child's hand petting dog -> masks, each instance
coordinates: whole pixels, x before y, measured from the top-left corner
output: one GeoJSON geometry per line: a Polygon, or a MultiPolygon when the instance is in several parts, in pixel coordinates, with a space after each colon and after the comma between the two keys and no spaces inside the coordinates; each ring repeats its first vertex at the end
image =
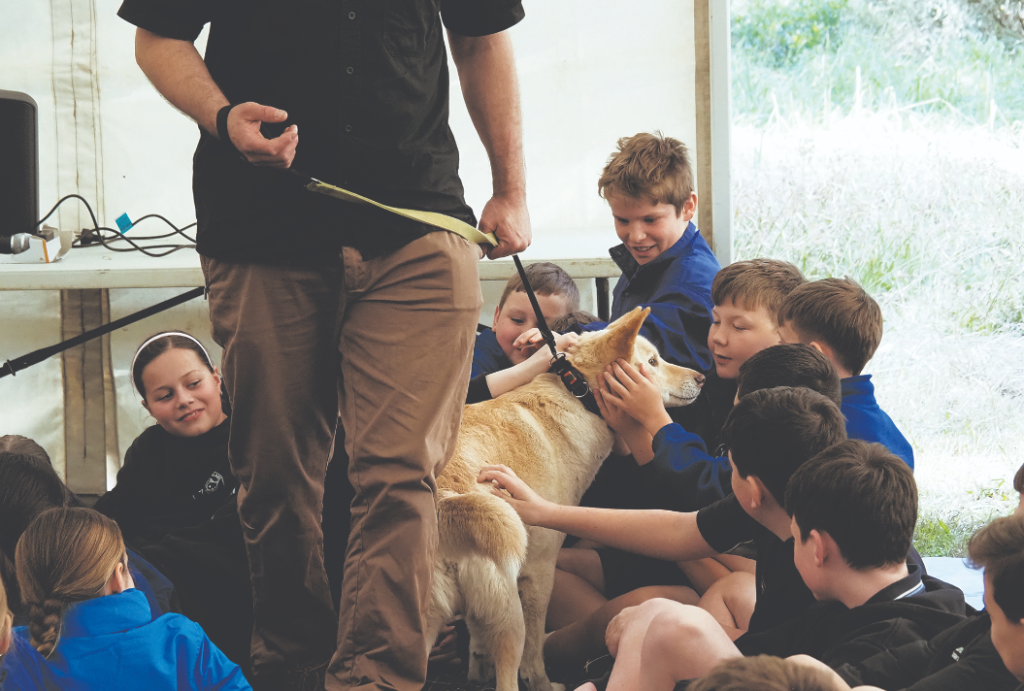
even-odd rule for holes
{"type": "Polygon", "coordinates": [[[639,371],[628,362],[620,358],[608,366],[603,374],[604,382],[602,389],[603,398],[606,405],[623,411],[642,424],[649,434],[653,437],[663,426],[673,423],[665,408],[660,387],[654,382],[652,373],[643,363],[639,371]]]}
{"type": "Polygon", "coordinates": [[[622,409],[605,402],[602,389],[595,389],[593,392],[596,403],[603,419],[616,434],[613,451],[620,455],[627,455],[632,454],[638,463],[642,465],[653,458],[653,452],[651,447],[652,439],[645,427],[622,409]]]}
{"type": "Polygon", "coordinates": [[[558,506],[543,498],[533,490],[509,468],[503,465],[491,465],[482,468],[478,477],[478,483],[492,483],[491,493],[501,498],[509,504],[526,524],[544,526],[546,518],[552,509],[558,506]]]}

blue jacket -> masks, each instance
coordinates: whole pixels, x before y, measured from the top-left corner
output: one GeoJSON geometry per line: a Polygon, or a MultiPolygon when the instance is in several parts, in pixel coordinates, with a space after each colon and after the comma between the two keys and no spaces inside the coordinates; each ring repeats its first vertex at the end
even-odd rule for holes
{"type": "Polygon", "coordinates": [[[477,334],[474,350],[471,374],[471,378],[492,373],[506,369],[512,366],[511,361],[505,356],[504,352],[496,339],[496,335],[492,328],[477,334]]]}
{"type": "Polygon", "coordinates": [[[846,429],[848,438],[880,443],[902,459],[913,469],[914,465],[913,449],[891,419],[878,405],[875,399],[871,375],[859,375],[841,380],[842,400],[841,410],[847,421],[846,429]]]}
{"type": "Polygon", "coordinates": [[[199,625],[181,615],[168,614],[151,621],[149,606],[142,592],[132,589],[119,594],[99,597],[76,604],[66,610],[58,644],[47,660],[30,645],[27,627],[13,629],[12,647],[0,667],[0,687],[5,691],[36,689],[71,691],[131,691],[193,690],[252,691],[237,665],[229,661],[209,639],[199,625]]]}
{"type": "MultiPolygon", "coordinates": [[[[672,363],[705,372],[711,369],[712,363],[707,344],[712,312],[711,283],[721,267],[712,251],[691,221],[679,242],[647,264],[638,265],[624,245],[613,247],[609,252],[623,272],[614,289],[611,319],[615,320],[637,307],[650,307],[651,311],[640,333],[654,344],[663,358],[672,363]]],[[[607,322],[594,322],[582,327],[589,332],[607,327],[607,322]]]]}
{"type": "Polygon", "coordinates": [[[731,467],[727,457],[715,457],[709,454],[702,439],[698,435],[688,432],[679,424],[673,423],[664,426],[653,438],[652,447],[655,457],[639,469],[650,495],[650,508],[691,512],[709,505],[731,493],[731,467]]]}

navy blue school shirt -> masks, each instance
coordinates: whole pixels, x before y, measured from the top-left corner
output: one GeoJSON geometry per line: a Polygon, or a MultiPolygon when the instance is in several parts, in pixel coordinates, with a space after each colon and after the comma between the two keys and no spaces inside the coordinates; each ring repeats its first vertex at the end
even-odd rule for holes
{"type": "Polygon", "coordinates": [[[512,366],[511,362],[506,356],[497,340],[495,331],[489,328],[477,335],[474,349],[471,373],[471,378],[475,378],[481,375],[485,375],[506,369],[512,366]]]}
{"type": "Polygon", "coordinates": [[[800,654],[808,655],[831,666],[862,661],[880,652],[916,641],[926,640],[963,621],[966,615],[966,604],[961,590],[941,581],[921,574],[917,567],[909,566],[907,576],[882,589],[861,606],[849,608],[839,601],[818,601],[800,615],[781,625],[755,633],[748,633],[736,641],[737,648],[746,656],[765,654],[782,657],[800,654]]]}
{"type": "Polygon", "coordinates": [[[653,508],[686,512],[696,511],[708,506],[721,499],[731,492],[731,467],[727,456],[715,457],[709,454],[702,437],[689,432],[677,423],[670,423],[659,430],[652,440],[653,459],[639,468],[639,474],[647,492],[647,508],[653,508]]]}
{"type": "MultiPolygon", "coordinates": [[[[794,542],[792,538],[784,541],[745,512],[734,494],[698,511],[696,518],[698,530],[705,541],[719,553],[724,553],[744,542],[753,541],[756,549],[756,600],[747,635],[752,635],[779,625],[799,616],[816,601],[814,596],[804,583],[794,563],[793,552],[794,542]]],[[[737,646],[743,638],[737,640],[737,646]]]]}
{"type": "MultiPolygon", "coordinates": [[[[715,255],[691,221],[677,243],[650,262],[641,266],[633,258],[624,244],[611,248],[609,254],[623,272],[613,291],[611,317],[613,321],[637,307],[651,307],[651,312],[645,321],[640,333],[656,346],[662,358],[671,363],[704,372],[713,366],[707,344],[713,305],[711,298],[711,283],[721,267],[715,255]]],[[[604,329],[608,322],[593,322],[582,327],[585,332],[604,329]]]]}
{"type": "Polygon", "coordinates": [[[866,685],[909,691],[1012,691],[1018,687],[1019,682],[1005,666],[991,639],[991,622],[987,612],[973,616],[925,641],[915,641],[877,653],[856,663],[843,663],[832,668],[851,687],[866,685]]]}
{"type": "Polygon", "coordinates": [[[910,468],[914,469],[914,457],[912,447],[889,416],[880,408],[876,401],[870,375],[859,375],[841,380],[842,400],[841,410],[847,421],[846,427],[848,438],[880,443],[907,463],[910,468]]]}

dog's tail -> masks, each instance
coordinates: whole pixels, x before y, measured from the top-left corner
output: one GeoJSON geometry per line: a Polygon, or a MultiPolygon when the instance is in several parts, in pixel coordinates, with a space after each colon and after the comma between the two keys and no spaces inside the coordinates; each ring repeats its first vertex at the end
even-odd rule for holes
{"type": "Polygon", "coordinates": [[[441,542],[438,548],[446,554],[455,557],[473,554],[485,557],[518,573],[526,557],[528,538],[526,528],[514,510],[499,498],[480,492],[473,492],[468,494],[441,493],[438,503],[438,524],[441,542]]]}

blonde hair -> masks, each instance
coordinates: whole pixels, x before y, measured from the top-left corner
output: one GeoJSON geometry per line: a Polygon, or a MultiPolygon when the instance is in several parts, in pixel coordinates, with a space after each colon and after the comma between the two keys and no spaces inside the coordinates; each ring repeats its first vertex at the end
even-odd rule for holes
{"type": "Polygon", "coordinates": [[[678,216],[694,191],[693,172],[687,147],[679,140],[654,132],[620,138],[617,143],[617,150],[609,159],[598,182],[598,192],[605,200],[611,195],[622,195],[636,199],[648,198],[657,203],[666,203],[675,206],[678,216]]]}
{"type": "Polygon", "coordinates": [[[731,658],[720,663],[707,675],[689,687],[690,691],[826,691],[833,687],[829,678],[822,670],[804,668],[790,661],[765,655],[753,657],[731,658]]]}
{"type": "Polygon", "coordinates": [[[44,656],[49,655],[57,644],[65,610],[70,605],[99,596],[119,565],[127,562],[125,547],[119,528],[114,521],[93,510],[84,508],[58,508],[43,512],[28,526],[18,543],[16,551],[17,576],[23,601],[29,607],[31,644],[44,656]]]}

